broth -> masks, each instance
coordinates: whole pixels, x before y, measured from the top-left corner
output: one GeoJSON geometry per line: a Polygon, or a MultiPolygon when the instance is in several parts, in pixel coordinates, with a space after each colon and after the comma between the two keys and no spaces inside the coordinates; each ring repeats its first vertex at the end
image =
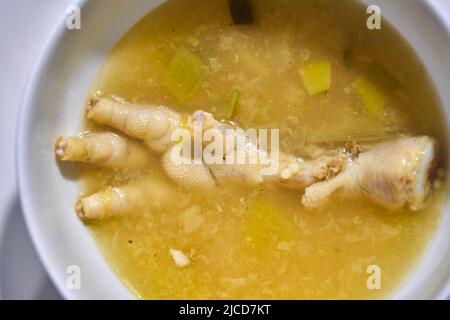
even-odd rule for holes
{"type": "MultiPolygon", "coordinates": [[[[183,113],[191,113],[198,109],[215,112],[215,102],[224,91],[237,90],[241,94],[233,118],[244,128],[279,128],[282,151],[307,156],[314,152],[312,145],[342,145],[351,141],[385,140],[402,134],[425,134],[435,137],[444,147],[444,129],[438,103],[423,66],[405,40],[383,20],[382,30],[367,30],[365,9],[352,1],[282,1],[252,0],[256,24],[237,26],[231,23],[226,0],[170,0],[147,15],[121,39],[109,55],[92,88],[92,93],[114,94],[136,103],[165,105],[183,113]],[[180,47],[186,47],[200,57],[208,74],[194,96],[181,103],[163,87],[162,71],[164,59],[180,47]],[[366,111],[352,84],[360,74],[374,66],[388,76],[389,99],[381,114],[375,117],[366,111]],[[311,96],[306,92],[297,69],[309,61],[326,60],[332,64],[332,86],[327,92],[311,96]]],[[[163,175],[158,155],[153,157],[151,170],[135,175],[125,175],[110,170],[78,165],[83,195],[88,195],[104,187],[139,178],[167,182],[177,189],[170,204],[144,210],[137,215],[91,223],[89,226],[109,264],[123,281],[138,297],[157,299],[293,299],[388,298],[413,271],[438,225],[446,192],[442,189],[431,194],[425,208],[417,212],[405,210],[389,211],[361,196],[347,197],[337,194],[325,205],[316,209],[305,209],[300,202],[301,192],[274,186],[221,188],[214,193],[190,191],[176,186],[163,175]],[[369,290],[366,286],[370,264],[381,267],[381,290],[369,290]],[[173,248],[181,250],[191,259],[190,265],[182,268],[176,266],[169,252],[173,248]]],[[[98,126],[86,121],[84,130],[99,130],[98,126]]]]}

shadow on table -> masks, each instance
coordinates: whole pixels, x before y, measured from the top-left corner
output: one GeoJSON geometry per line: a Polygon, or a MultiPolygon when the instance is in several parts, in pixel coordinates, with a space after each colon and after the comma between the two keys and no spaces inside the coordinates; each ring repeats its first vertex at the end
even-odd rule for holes
{"type": "Polygon", "coordinates": [[[3,299],[61,299],[60,295],[49,278],[39,259],[30,239],[24,220],[17,191],[12,198],[4,219],[4,225],[0,227],[0,247],[0,297],[3,299]]]}

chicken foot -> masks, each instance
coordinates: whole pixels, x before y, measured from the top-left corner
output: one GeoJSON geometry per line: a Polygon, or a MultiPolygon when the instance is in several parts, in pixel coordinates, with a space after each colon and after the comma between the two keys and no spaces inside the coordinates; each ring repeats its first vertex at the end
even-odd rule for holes
{"type": "Polygon", "coordinates": [[[94,97],[90,99],[86,109],[86,115],[87,119],[92,120],[98,124],[112,127],[131,137],[143,140],[150,149],[155,152],[161,153],[167,150],[171,144],[171,135],[174,129],[181,127],[181,116],[168,108],[161,106],[143,106],[129,103],[117,97],[103,98],[94,97]]]}
{"type": "Polygon", "coordinates": [[[413,210],[418,210],[423,207],[431,186],[430,179],[434,168],[435,152],[435,141],[429,137],[423,137],[403,138],[380,145],[360,154],[345,170],[332,179],[314,184],[306,188],[301,202],[307,207],[317,207],[324,203],[334,192],[341,190],[350,194],[365,194],[376,202],[388,208],[396,209],[404,207],[413,210]]]}
{"type": "Polygon", "coordinates": [[[174,192],[175,188],[158,177],[147,175],[140,179],[118,187],[112,187],[106,188],[79,200],[76,205],[76,210],[79,217],[85,220],[99,220],[109,218],[116,216],[121,216],[128,215],[140,212],[145,209],[151,207],[155,207],[170,203],[174,192]]]}
{"type": "MultiPolygon", "coordinates": [[[[210,188],[215,185],[232,181],[241,183],[256,184],[270,181],[294,188],[304,188],[313,183],[330,177],[330,173],[336,174],[344,167],[346,160],[345,152],[339,151],[332,156],[321,157],[315,160],[308,160],[281,153],[278,170],[269,175],[261,175],[262,164],[229,164],[209,165],[203,163],[180,164],[178,157],[172,152],[176,144],[170,139],[175,129],[185,129],[193,133],[196,120],[202,122],[204,131],[212,129],[225,136],[225,129],[229,128],[238,129],[237,127],[217,121],[211,114],[200,110],[195,112],[193,116],[183,116],[165,107],[135,105],[115,97],[100,98],[96,97],[91,99],[87,107],[87,118],[99,124],[110,126],[122,132],[135,138],[142,139],[149,148],[160,153],[164,153],[162,157],[162,165],[165,172],[169,177],[181,185],[188,187],[210,188]]],[[[247,156],[258,156],[266,151],[260,149],[248,142],[246,148],[247,156]]]]}
{"type": "Polygon", "coordinates": [[[97,133],[92,132],[75,136],[60,136],[55,139],[55,156],[62,161],[73,161],[82,162],[99,166],[103,166],[108,168],[121,170],[130,169],[142,170],[149,166],[149,154],[147,149],[138,143],[126,138],[110,132],[103,132],[97,133]]]}
{"type": "MultiPolygon", "coordinates": [[[[223,134],[230,125],[216,120],[211,114],[198,110],[193,116],[187,117],[180,115],[166,107],[144,106],[133,105],[116,98],[97,98],[88,105],[87,117],[97,123],[110,126],[133,137],[141,139],[153,150],[162,153],[162,163],[164,171],[172,179],[183,186],[208,188],[218,184],[231,181],[252,184],[267,182],[274,182],[281,185],[299,189],[306,188],[302,203],[309,208],[321,205],[331,194],[340,189],[350,193],[363,193],[382,205],[393,208],[406,207],[415,210],[421,207],[429,191],[429,181],[435,150],[434,141],[428,137],[404,138],[374,147],[356,156],[344,150],[338,150],[331,156],[324,156],[314,160],[308,160],[281,153],[279,161],[279,169],[271,175],[261,175],[260,170],[263,164],[249,165],[231,164],[207,165],[203,162],[195,164],[180,164],[173,156],[172,150],[176,144],[170,140],[174,130],[180,128],[193,130],[192,125],[195,121],[201,121],[204,129],[215,129],[223,134]]],[[[246,144],[248,156],[262,151],[250,144],[246,144]]],[[[231,150],[225,150],[225,154],[231,150]]]]}

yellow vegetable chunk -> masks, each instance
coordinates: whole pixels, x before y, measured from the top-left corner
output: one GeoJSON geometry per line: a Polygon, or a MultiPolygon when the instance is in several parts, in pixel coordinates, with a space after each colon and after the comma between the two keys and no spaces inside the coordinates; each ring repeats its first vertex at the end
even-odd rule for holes
{"type": "Polygon", "coordinates": [[[301,67],[299,71],[301,77],[305,87],[309,95],[314,95],[319,93],[324,92],[329,90],[331,86],[331,63],[327,61],[315,61],[317,62],[312,62],[301,67]]]}
{"type": "Polygon", "coordinates": [[[360,96],[368,113],[374,116],[378,115],[378,114],[386,104],[388,100],[387,96],[383,92],[375,83],[365,76],[361,76],[354,82],[352,86],[353,86],[360,96]]]}
{"type": "Polygon", "coordinates": [[[163,86],[181,102],[184,102],[194,95],[203,80],[204,74],[203,64],[199,57],[189,50],[181,46],[176,52],[171,61],[163,81],[163,86]]]}
{"type": "Polygon", "coordinates": [[[251,244],[256,248],[276,248],[279,243],[295,241],[297,233],[297,230],[294,224],[286,217],[280,211],[276,206],[265,200],[259,200],[249,207],[249,215],[245,232],[245,235],[251,244]]]}

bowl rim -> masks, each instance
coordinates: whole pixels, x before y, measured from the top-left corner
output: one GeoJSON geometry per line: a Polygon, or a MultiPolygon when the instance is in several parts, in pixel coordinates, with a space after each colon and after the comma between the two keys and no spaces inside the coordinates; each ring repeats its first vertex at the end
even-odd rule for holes
{"type": "MultiPolygon", "coordinates": [[[[66,288],[57,271],[54,267],[48,252],[47,246],[42,238],[41,232],[37,226],[36,219],[37,215],[34,213],[34,209],[29,199],[30,195],[33,191],[29,187],[25,173],[26,160],[23,156],[29,130],[29,111],[32,107],[37,83],[53,52],[68,30],[64,27],[67,16],[63,15],[61,19],[56,22],[54,27],[42,47],[34,64],[23,93],[18,114],[15,137],[16,142],[14,155],[16,164],[15,171],[18,183],[18,188],[22,212],[25,219],[27,229],[30,235],[32,242],[45,269],[59,293],[66,299],[75,299],[75,294],[66,288]]],[[[444,15],[436,3],[429,0],[424,0],[423,5],[437,21],[439,25],[446,33],[450,42],[450,22],[444,15]]],[[[448,299],[450,294],[450,278],[445,282],[437,294],[435,299],[448,299]]],[[[74,0],[71,5],[79,6],[82,10],[90,0],[74,0]]],[[[428,246],[425,250],[429,250],[428,246]]]]}
{"type": "MultiPolygon", "coordinates": [[[[56,22],[54,27],[45,42],[34,64],[25,88],[19,110],[16,128],[16,146],[15,153],[16,173],[21,207],[27,229],[30,235],[32,242],[45,269],[59,293],[66,299],[74,299],[75,297],[72,292],[65,287],[63,282],[59,278],[57,270],[54,268],[41,235],[41,233],[35,222],[36,215],[29,200],[29,196],[32,192],[29,188],[24,172],[25,162],[23,155],[29,128],[30,129],[28,116],[30,108],[33,106],[33,97],[35,93],[37,80],[41,79],[42,72],[47,64],[50,57],[66,32],[65,23],[68,15],[63,15],[61,19],[56,22]]],[[[81,10],[85,7],[89,0],[74,0],[71,6],[78,6],[81,10]]]]}
{"type": "MultiPolygon", "coordinates": [[[[437,19],[440,26],[445,30],[448,37],[448,41],[450,41],[450,19],[445,17],[445,16],[438,6],[437,2],[428,0],[424,4],[427,9],[431,11],[431,12],[437,19]]],[[[444,284],[443,284],[442,288],[438,294],[435,299],[444,300],[450,299],[450,276],[444,284]]],[[[450,199],[447,199],[447,202],[450,202],[450,199]]]]}

